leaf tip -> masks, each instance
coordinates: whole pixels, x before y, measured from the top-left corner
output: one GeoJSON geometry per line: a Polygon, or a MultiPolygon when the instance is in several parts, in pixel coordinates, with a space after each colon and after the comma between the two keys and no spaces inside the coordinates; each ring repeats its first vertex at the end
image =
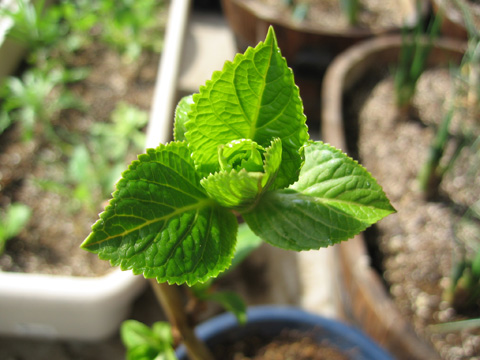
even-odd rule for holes
{"type": "Polygon", "coordinates": [[[277,40],[276,35],[274,29],[272,25],[270,25],[268,29],[266,38],[265,39],[265,44],[268,44],[272,42],[276,44],[277,44],[277,40]]]}

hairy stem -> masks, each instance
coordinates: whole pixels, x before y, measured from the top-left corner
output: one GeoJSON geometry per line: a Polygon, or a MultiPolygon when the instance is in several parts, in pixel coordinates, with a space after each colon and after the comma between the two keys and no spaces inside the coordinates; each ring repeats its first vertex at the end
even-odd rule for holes
{"type": "Polygon", "coordinates": [[[182,305],[181,297],[177,286],[164,283],[159,283],[154,279],[150,279],[151,285],[157,298],[161,304],[172,327],[176,328],[180,334],[183,342],[186,347],[190,360],[214,360],[213,356],[203,342],[200,341],[196,336],[193,329],[190,325],[186,316],[185,310],[182,305]]]}

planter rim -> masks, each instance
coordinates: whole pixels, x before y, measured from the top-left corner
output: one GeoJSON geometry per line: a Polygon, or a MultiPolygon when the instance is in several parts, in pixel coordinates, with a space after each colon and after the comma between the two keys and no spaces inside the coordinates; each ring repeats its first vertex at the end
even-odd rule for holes
{"type": "MultiPolygon", "coordinates": [[[[247,325],[255,328],[265,325],[279,324],[298,325],[310,328],[318,327],[325,331],[329,339],[338,338],[342,338],[348,343],[360,348],[365,359],[393,359],[390,355],[372,340],[357,329],[351,326],[334,319],[324,317],[304,310],[300,308],[291,306],[263,305],[249,307],[247,311],[247,325]]],[[[226,312],[210,319],[196,327],[195,332],[202,341],[207,341],[214,338],[224,332],[229,332],[240,327],[233,313],[226,312]]],[[[185,355],[185,348],[181,345],[177,350],[177,356],[180,358],[185,355]]]]}
{"type": "MultiPolygon", "coordinates": [[[[341,149],[347,152],[343,131],[343,123],[342,118],[343,114],[341,101],[344,88],[349,88],[357,79],[360,74],[351,72],[351,65],[367,59],[370,53],[388,51],[397,48],[402,44],[402,35],[396,34],[391,34],[364,40],[354,45],[337,55],[327,69],[324,78],[322,86],[322,107],[321,126],[324,139],[332,145],[341,149]]],[[[467,46],[466,42],[461,40],[449,38],[438,38],[434,43],[434,47],[454,51],[460,49],[466,50],[467,46]]],[[[378,64],[377,59],[372,59],[378,64]]]]}
{"type": "Polygon", "coordinates": [[[34,296],[49,297],[56,299],[86,300],[94,298],[107,296],[113,292],[120,292],[145,280],[141,277],[132,275],[132,273],[118,269],[115,269],[103,275],[90,277],[80,276],[57,275],[30,273],[0,272],[0,284],[2,284],[2,293],[1,297],[16,296],[22,294],[25,296],[34,296]]]}

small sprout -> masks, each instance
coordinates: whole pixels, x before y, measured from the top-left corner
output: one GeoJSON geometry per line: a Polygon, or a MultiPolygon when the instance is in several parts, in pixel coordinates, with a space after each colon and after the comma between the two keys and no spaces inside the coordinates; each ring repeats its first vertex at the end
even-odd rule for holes
{"type": "Polygon", "coordinates": [[[24,228],[27,224],[31,216],[31,209],[27,206],[23,204],[19,203],[14,203],[8,206],[3,214],[0,214],[0,256],[5,250],[6,242],[10,239],[18,235],[24,228]]]}
{"type": "Polygon", "coordinates": [[[170,325],[165,322],[156,322],[150,327],[136,320],[127,320],[122,323],[120,334],[122,341],[127,350],[126,360],[157,360],[177,360],[173,347],[173,338],[170,325]]]}
{"type": "Polygon", "coordinates": [[[437,15],[429,24],[425,33],[423,29],[424,23],[420,20],[410,36],[404,28],[403,35],[403,41],[398,63],[394,78],[395,94],[396,104],[401,113],[407,112],[411,105],[412,99],[415,93],[417,83],[426,66],[427,60],[433,45],[433,41],[439,34],[441,22],[441,16],[437,15]]]}
{"type": "Polygon", "coordinates": [[[360,8],[360,1],[358,0],[340,0],[340,5],[343,12],[348,20],[348,23],[352,26],[353,26],[357,25],[358,21],[358,15],[360,8]]]}

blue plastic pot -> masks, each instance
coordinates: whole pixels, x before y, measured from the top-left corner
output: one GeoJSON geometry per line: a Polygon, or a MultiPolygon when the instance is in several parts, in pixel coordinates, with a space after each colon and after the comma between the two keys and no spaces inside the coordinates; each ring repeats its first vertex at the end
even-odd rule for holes
{"type": "MultiPolygon", "coordinates": [[[[269,306],[249,307],[248,314],[248,323],[244,326],[239,326],[234,316],[229,313],[222,314],[207,321],[196,328],[197,335],[211,350],[219,345],[228,346],[238,340],[252,335],[267,339],[272,338],[279,334],[285,329],[289,329],[308,332],[318,343],[326,340],[328,344],[350,355],[351,359],[366,360],[394,360],[391,356],[365,335],[356,329],[334,320],[324,318],[320,316],[306,312],[297,308],[269,306]]],[[[178,360],[188,360],[184,346],[180,346],[177,350],[178,360]]]]}

